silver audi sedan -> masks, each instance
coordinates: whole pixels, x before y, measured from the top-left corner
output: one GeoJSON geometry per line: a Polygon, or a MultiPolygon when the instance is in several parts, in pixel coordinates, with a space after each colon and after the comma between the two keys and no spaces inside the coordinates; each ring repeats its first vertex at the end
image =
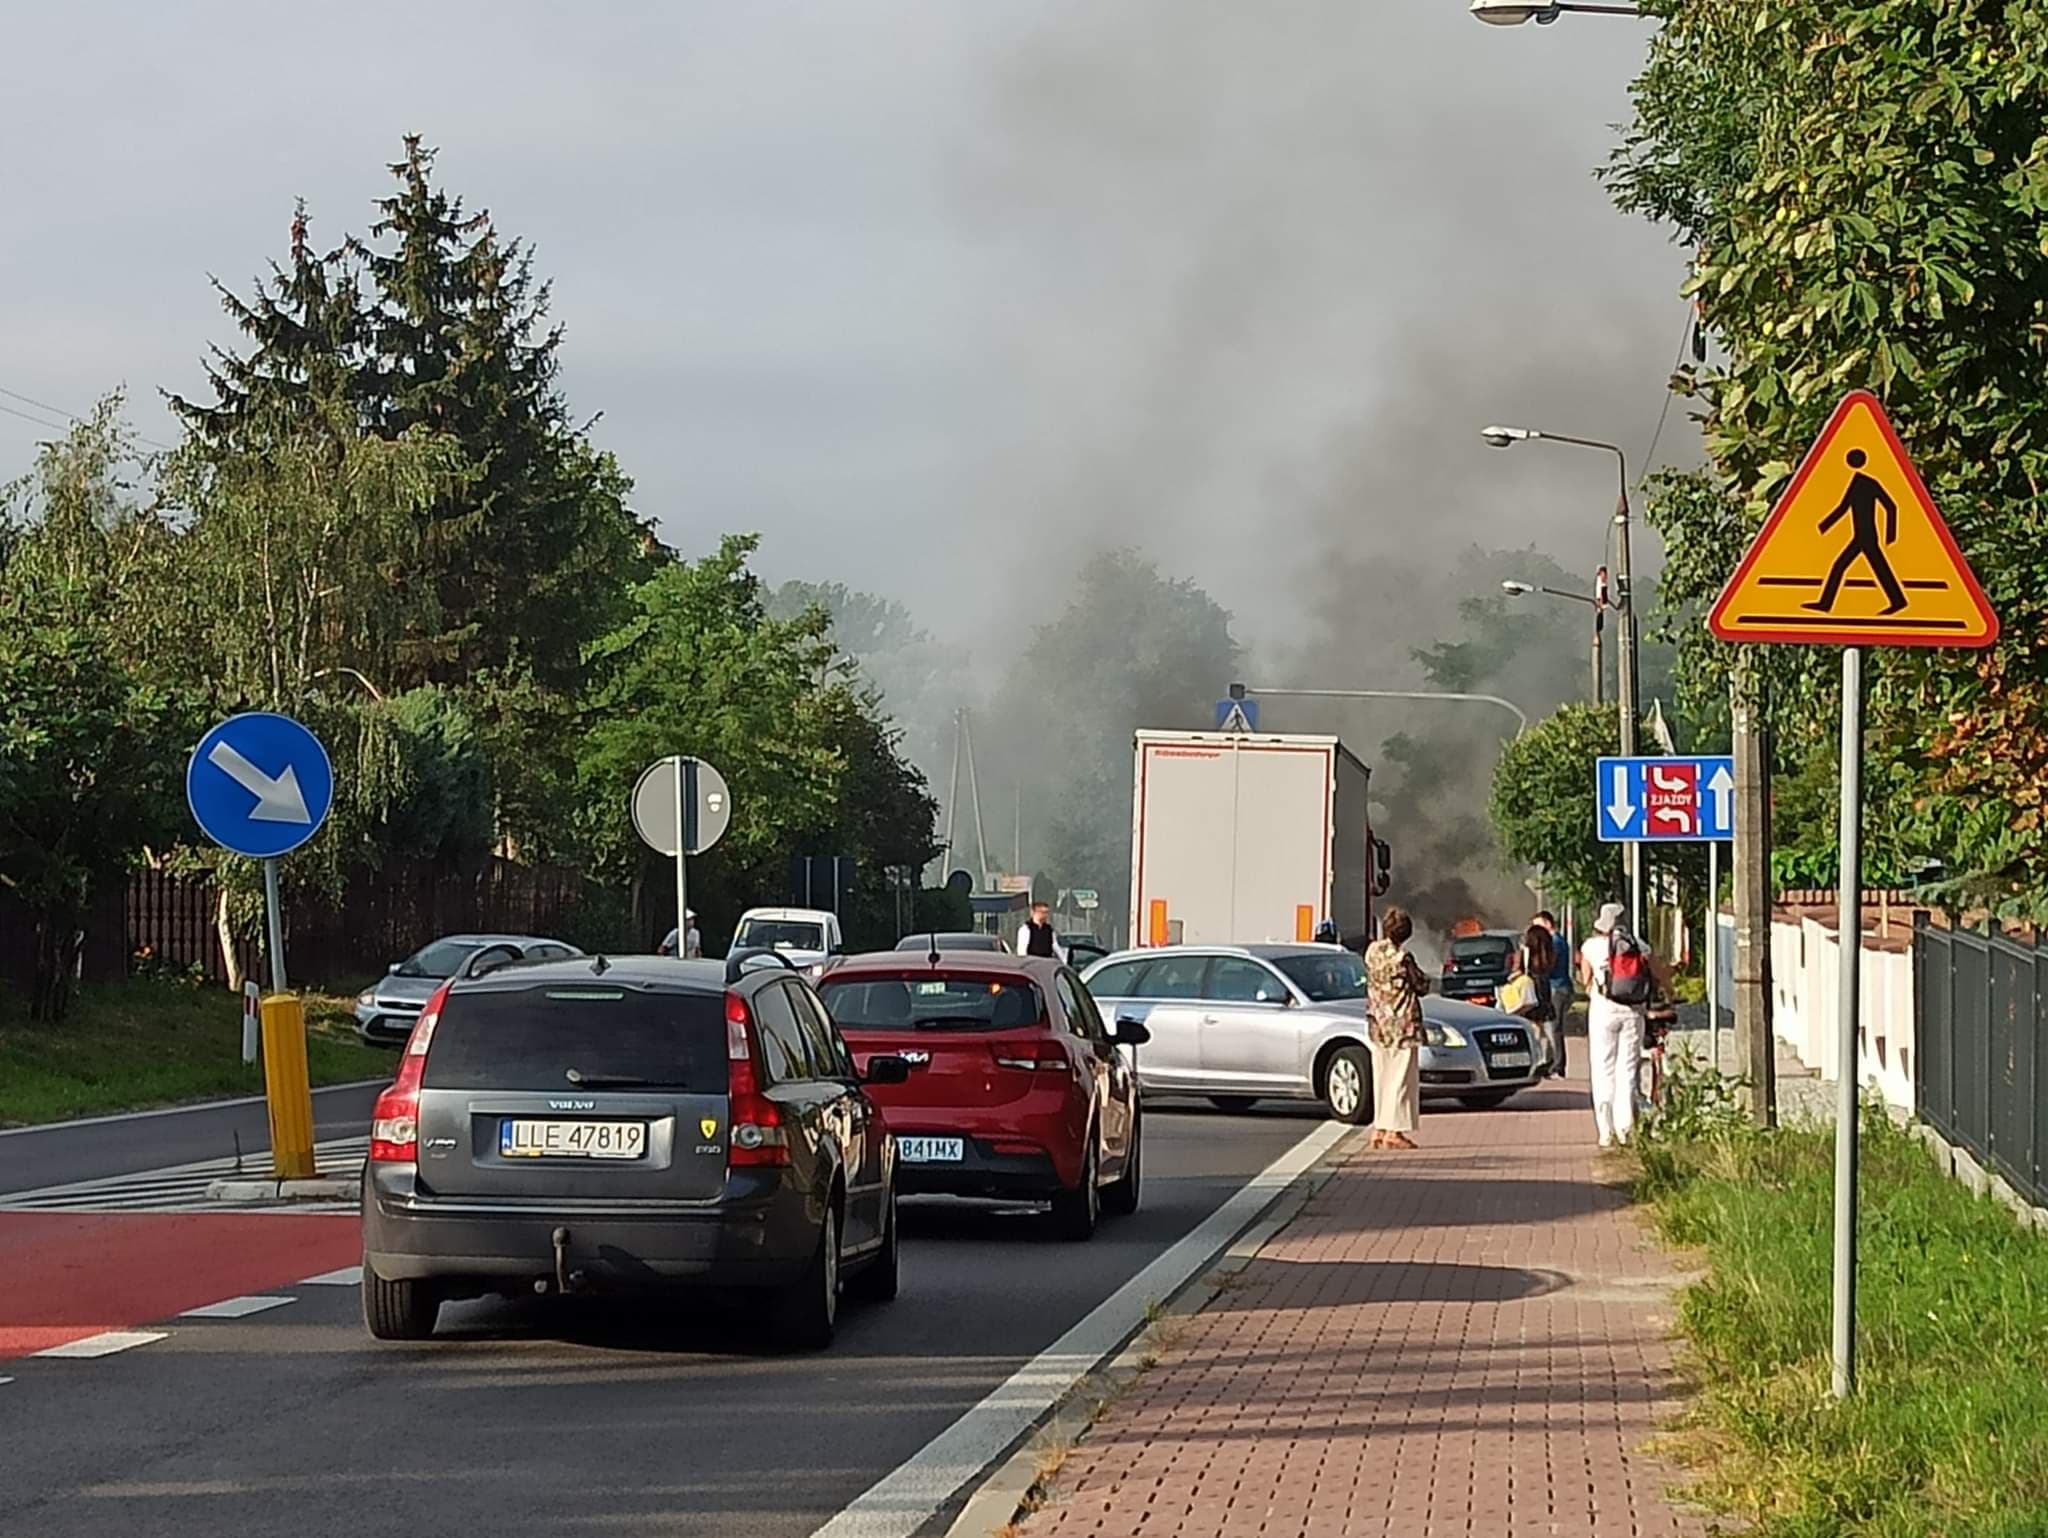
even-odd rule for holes
{"type": "MultiPolygon", "coordinates": [[[[1337,946],[1264,944],[1244,946],[1167,946],[1117,952],[1093,964],[1083,977],[1106,1018],[1145,1023],[1151,1037],[1134,1062],[1146,1094],[1201,1096],[1225,1110],[1243,1110],[1262,1098],[1322,1101],[1336,1120],[1364,1124],[1373,1114],[1362,959],[1337,946]]],[[[1493,1107],[1543,1077],[1542,1049],[1527,1021],[1492,1008],[1429,995],[1423,1001],[1424,1043],[1420,1055],[1420,1088],[1424,1098],[1455,1098],[1468,1105],[1493,1107]]]]}

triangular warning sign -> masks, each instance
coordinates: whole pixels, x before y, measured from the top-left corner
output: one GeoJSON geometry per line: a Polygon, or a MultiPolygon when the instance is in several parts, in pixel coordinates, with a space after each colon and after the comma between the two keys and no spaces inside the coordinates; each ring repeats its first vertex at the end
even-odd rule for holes
{"type": "Polygon", "coordinates": [[[1988,647],[1998,635],[1998,620],[1875,396],[1855,390],[1840,402],[1717,600],[1708,622],[1714,634],[1727,641],[1810,644],[1988,647]]]}

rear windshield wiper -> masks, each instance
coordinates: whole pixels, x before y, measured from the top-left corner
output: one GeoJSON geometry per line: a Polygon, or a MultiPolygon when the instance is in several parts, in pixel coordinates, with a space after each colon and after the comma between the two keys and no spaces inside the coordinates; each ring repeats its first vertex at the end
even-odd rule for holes
{"type": "Polygon", "coordinates": [[[682,1081],[660,1080],[642,1076],[626,1074],[585,1073],[571,1066],[563,1075],[571,1084],[593,1088],[620,1087],[676,1088],[687,1087],[682,1081]]]}

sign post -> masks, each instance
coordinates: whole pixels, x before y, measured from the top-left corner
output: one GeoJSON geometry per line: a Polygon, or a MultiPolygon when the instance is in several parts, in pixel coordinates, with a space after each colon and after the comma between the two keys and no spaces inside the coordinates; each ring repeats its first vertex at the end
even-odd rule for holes
{"type": "Polygon", "coordinates": [[[1720,595],[1709,617],[1710,629],[1722,640],[1741,643],[1842,645],[1838,910],[1839,961],[1831,1392],[1846,1399],[1855,1387],[1861,866],[1863,662],[1867,645],[1987,648],[1998,638],[1998,620],[1876,396],[1854,390],[1839,403],[1720,595]]]}
{"type": "MultiPolygon", "coordinates": [[[[277,859],[311,839],[331,809],[334,787],[332,765],[320,741],[303,724],[282,715],[256,711],[222,721],[202,737],[187,765],[187,802],[202,832],[220,847],[263,862],[271,995],[262,1005],[265,1076],[274,1174],[279,1178],[305,1178],[314,1174],[313,1129],[301,1000],[288,994],[277,859]]],[[[245,1020],[244,1062],[253,1058],[245,1020]]]]}
{"type": "Polygon", "coordinates": [[[635,787],[630,806],[632,820],[642,841],[657,852],[675,859],[678,958],[688,955],[687,858],[705,852],[723,836],[732,817],[729,787],[720,772],[703,760],[681,755],[661,758],[644,770],[635,787]]]}

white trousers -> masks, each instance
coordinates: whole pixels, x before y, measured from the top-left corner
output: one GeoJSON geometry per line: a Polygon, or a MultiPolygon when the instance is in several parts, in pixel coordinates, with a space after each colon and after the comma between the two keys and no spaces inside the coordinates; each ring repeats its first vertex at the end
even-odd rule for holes
{"type": "Polygon", "coordinates": [[[1644,1013],[1597,996],[1589,1001],[1588,1032],[1589,1075],[1597,1130],[1601,1139],[1627,1139],[1633,1131],[1644,1037],[1644,1013]]]}

